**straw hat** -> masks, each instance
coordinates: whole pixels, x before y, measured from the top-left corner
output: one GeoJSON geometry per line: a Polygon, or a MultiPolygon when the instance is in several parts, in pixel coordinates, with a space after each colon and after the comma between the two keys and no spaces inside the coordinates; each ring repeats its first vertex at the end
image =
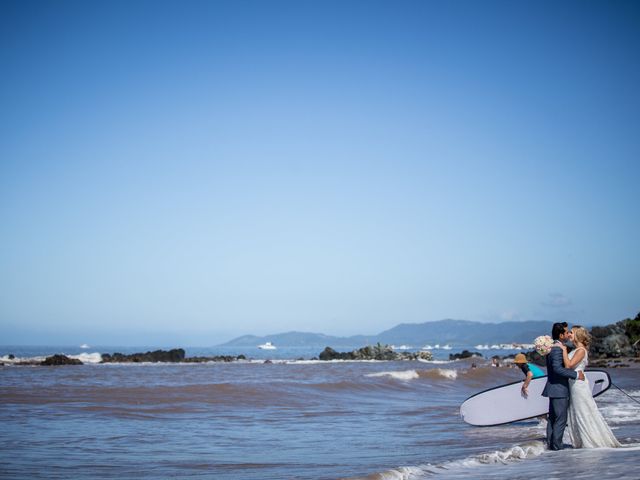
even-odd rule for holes
{"type": "Polygon", "coordinates": [[[519,353],[515,356],[514,363],[519,364],[523,363],[527,363],[527,360],[525,355],[521,353],[519,353]]]}

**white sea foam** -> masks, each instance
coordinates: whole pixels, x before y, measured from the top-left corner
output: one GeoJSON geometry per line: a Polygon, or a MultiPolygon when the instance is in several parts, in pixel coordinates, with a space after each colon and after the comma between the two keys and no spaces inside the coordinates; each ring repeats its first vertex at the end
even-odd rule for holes
{"type": "Polygon", "coordinates": [[[435,364],[449,364],[455,362],[455,360],[427,360],[419,358],[417,360],[420,362],[424,363],[435,364]]]}
{"type": "Polygon", "coordinates": [[[457,378],[458,374],[457,370],[451,369],[445,369],[439,368],[435,370],[442,376],[448,379],[454,380],[457,378]]]}
{"type": "Polygon", "coordinates": [[[601,396],[597,397],[596,400],[599,409],[606,421],[613,427],[619,425],[637,422],[640,418],[640,404],[635,402],[640,401],[640,390],[625,390],[625,393],[616,389],[611,389],[601,396]]]}
{"type": "Polygon", "coordinates": [[[69,358],[77,359],[81,361],[85,364],[96,364],[102,362],[102,355],[97,352],[92,353],[83,353],[76,355],[68,355],[69,358]]]}
{"type": "MultiPolygon", "coordinates": [[[[396,469],[390,470],[382,473],[378,475],[379,480],[406,480],[422,478],[425,474],[429,473],[428,466],[422,467],[399,467],[396,469]]],[[[375,478],[372,475],[371,478],[375,478]]]]}
{"type": "Polygon", "coordinates": [[[609,406],[599,406],[599,409],[603,416],[610,425],[618,425],[628,423],[636,423],[640,418],[640,405],[632,403],[630,399],[628,404],[617,404],[609,406]]]}
{"type": "MultiPolygon", "coordinates": [[[[428,464],[417,466],[406,466],[383,472],[377,477],[381,480],[416,480],[436,476],[458,470],[463,471],[484,465],[501,464],[509,464],[529,458],[533,458],[543,454],[546,450],[542,441],[532,441],[520,445],[516,445],[507,449],[494,451],[492,452],[468,457],[460,460],[451,461],[436,465],[428,464]]],[[[473,478],[473,470],[467,474],[469,478],[473,478]]]]}
{"type": "Polygon", "coordinates": [[[24,357],[19,357],[9,358],[9,354],[4,356],[0,357],[0,362],[5,364],[10,365],[21,363],[38,363],[43,361],[48,357],[44,356],[24,357]]]}
{"type": "Polygon", "coordinates": [[[373,373],[365,375],[367,377],[381,377],[388,376],[399,380],[406,381],[413,380],[419,378],[419,373],[415,370],[408,370],[406,371],[389,371],[373,373]]]}
{"type": "Polygon", "coordinates": [[[493,345],[485,344],[481,344],[475,345],[474,349],[481,350],[532,350],[535,346],[532,344],[526,344],[511,343],[507,344],[491,344],[493,345]]]}
{"type": "MultiPolygon", "coordinates": [[[[342,359],[320,360],[316,359],[312,360],[292,360],[281,360],[281,362],[292,364],[332,364],[339,363],[337,364],[346,363],[388,363],[390,360],[378,360],[372,359],[362,360],[348,359],[350,360],[342,359]]],[[[265,360],[257,360],[261,363],[265,360]]],[[[276,362],[274,359],[273,361],[275,364],[276,362]]]]}
{"type": "MultiPolygon", "coordinates": [[[[21,363],[36,364],[45,360],[48,356],[17,357],[11,358],[8,355],[0,357],[0,362],[10,365],[13,365],[21,363]]],[[[93,353],[83,353],[76,355],[72,355],[62,354],[69,358],[81,360],[85,364],[96,364],[102,361],[101,353],[95,352],[93,353]]]]}
{"type": "MultiPolygon", "coordinates": [[[[494,465],[516,465],[524,460],[536,458],[547,453],[551,453],[550,458],[558,452],[548,452],[543,441],[535,440],[504,449],[437,464],[424,464],[417,466],[405,466],[382,472],[375,476],[367,477],[382,480],[421,480],[434,477],[439,477],[461,479],[479,477],[484,479],[498,477],[500,471],[492,469],[480,472],[479,468],[485,468],[494,465]]],[[[597,449],[597,453],[618,454],[628,456],[630,452],[640,451],[640,443],[624,444],[621,448],[607,448],[597,449]]],[[[575,450],[569,449],[565,452],[570,453],[573,457],[563,457],[562,462],[573,461],[593,454],[594,450],[575,450]]],[[[535,471],[540,468],[538,464],[532,464],[524,470],[517,470],[522,474],[522,478],[528,478],[535,475],[535,471]],[[536,470],[531,470],[536,465],[536,470]]],[[[553,466],[557,460],[542,465],[553,466]]],[[[596,476],[587,478],[597,478],[597,471],[596,476]]]]}
{"type": "Polygon", "coordinates": [[[494,464],[499,463],[504,464],[516,460],[520,460],[541,455],[546,449],[543,442],[536,441],[521,445],[517,445],[505,450],[495,451],[491,453],[479,455],[475,457],[471,457],[471,463],[476,462],[479,464],[494,464]]]}
{"type": "Polygon", "coordinates": [[[458,377],[458,372],[453,369],[447,369],[437,368],[430,370],[421,370],[422,374],[415,370],[395,371],[386,371],[367,374],[366,377],[383,377],[387,376],[399,380],[405,381],[414,380],[426,375],[432,374],[434,373],[439,376],[447,379],[454,380],[458,377]]]}
{"type": "MultiPolygon", "coordinates": [[[[316,359],[302,360],[282,360],[280,361],[288,364],[309,365],[321,364],[350,363],[378,363],[384,361],[376,360],[345,360],[341,359],[323,360],[316,359]]],[[[260,360],[257,362],[264,362],[264,360],[260,360]]],[[[273,362],[276,363],[275,359],[273,362]]]]}

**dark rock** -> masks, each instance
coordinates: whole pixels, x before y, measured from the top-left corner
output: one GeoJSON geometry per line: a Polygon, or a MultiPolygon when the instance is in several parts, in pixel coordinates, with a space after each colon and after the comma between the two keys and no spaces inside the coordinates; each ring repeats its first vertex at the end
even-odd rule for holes
{"type": "MultiPolygon", "coordinates": [[[[635,345],[630,341],[635,338],[637,326],[640,322],[640,313],[634,320],[628,319],[612,324],[604,326],[595,326],[590,331],[592,339],[592,343],[590,347],[590,367],[616,367],[608,359],[613,359],[625,357],[636,357],[640,356],[640,345],[635,345]]],[[[533,350],[525,354],[528,361],[540,366],[546,367],[546,358],[533,350]]],[[[512,355],[502,358],[512,358],[512,355]]]]}
{"type": "Polygon", "coordinates": [[[371,360],[390,361],[400,359],[399,354],[394,351],[389,345],[383,345],[379,343],[374,346],[369,346],[369,345],[351,352],[352,356],[357,360],[371,360]]]}
{"type": "Polygon", "coordinates": [[[185,353],[184,349],[173,349],[168,351],[160,350],[143,353],[137,353],[126,355],[121,353],[105,354],[102,355],[102,363],[157,363],[161,362],[166,363],[197,363],[220,362],[232,362],[240,360],[246,360],[246,356],[241,354],[237,356],[223,355],[208,357],[203,356],[191,357],[185,357],[185,353]]]}
{"type": "Polygon", "coordinates": [[[592,358],[608,358],[631,357],[637,355],[637,350],[630,342],[630,340],[626,333],[627,321],[625,320],[612,325],[608,325],[603,327],[598,326],[591,328],[592,344],[590,350],[592,358]]]}
{"type": "Polygon", "coordinates": [[[55,355],[48,357],[39,364],[45,366],[73,365],[83,365],[83,362],[77,359],[73,359],[64,355],[56,354],[55,355]]]}
{"type": "Polygon", "coordinates": [[[624,326],[617,324],[612,324],[605,326],[594,326],[591,330],[591,334],[594,340],[597,339],[601,339],[614,334],[624,334],[624,326]]]}
{"type": "Polygon", "coordinates": [[[9,354],[8,357],[9,360],[13,360],[15,359],[15,355],[11,354],[9,354]]]}
{"type": "Polygon", "coordinates": [[[183,360],[184,363],[197,363],[220,362],[226,362],[224,363],[232,362],[240,360],[246,360],[246,357],[243,355],[234,356],[226,355],[219,355],[221,356],[205,357],[188,357],[183,360]]]}
{"type": "Polygon", "coordinates": [[[144,362],[149,363],[165,362],[172,363],[183,362],[185,359],[185,353],[184,349],[173,349],[168,351],[158,350],[152,352],[140,353],[136,353],[129,355],[124,355],[120,353],[114,353],[113,355],[107,354],[102,354],[102,363],[121,363],[125,362],[130,363],[140,363],[144,362]]]}
{"type": "Polygon", "coordinates": [[[416,352],[396,352],[389,346],[378,343],[376,346],[366,346],[350,352],[338,352],[330,347],[326,347],[319,355],[319,359],[324,361],[337,360],[370,360],[393,361],[418,360],[418,359],[427,360],[432,360],[432,353],[424,351],[416,352]]]}
{"type": "Polygon", "coordinates": [[[449,360],[456,360],[469,358],[478,357],[483,357],[482,353],[476,352],[472,352],[467,350],[463,350],[461,353],[451,354],[449,354],[449,360]]]}
{"type": "Polygon", "coordinates": [[[589,363],[589,367],[594,368],[607,368],[609,367],[609,363],[605,360],[603,359],[599,359],[601,360],[596,360],[594,361],[589,363]]]}
{"type": "Polygon", "coordinates": [[[331,348],[327,346],[319,355],[319,359],[324,361],[337,360],[348,360],[353,359],[351,352],[338,352],[331,348]]]}

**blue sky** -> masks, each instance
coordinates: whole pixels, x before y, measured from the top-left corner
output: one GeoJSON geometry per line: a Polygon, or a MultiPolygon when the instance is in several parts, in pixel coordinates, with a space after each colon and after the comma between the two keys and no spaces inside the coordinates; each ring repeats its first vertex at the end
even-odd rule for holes
{"type": "Polygon", "coordinates": [[[264,334],[295,330],[341,335],[376,333],[402,322],[420,322],[450,318],[484,321],[543,319],[606,325],[640,311],[638,186],[640,178],[640,8],[636,2],[387,1],[232,1],[36,2],[26,0],[0,3],[0,326],[4,343],[89,343],[213,345],[245,333],[264,334]]]}

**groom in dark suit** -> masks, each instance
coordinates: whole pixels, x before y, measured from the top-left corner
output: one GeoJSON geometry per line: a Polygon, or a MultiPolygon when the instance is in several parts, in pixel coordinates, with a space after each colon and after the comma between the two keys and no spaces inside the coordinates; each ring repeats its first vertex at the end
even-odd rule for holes
{"type": "MultiPolygon", "coordinates": [[[[557,344],[552,347],[546,359],[547,372],[548,376],[546,385],[543,391],[542,395],[549,398],[549,413],[547,427],[547,442],[550,450],[561,450],[564,431],[566,426],[570,392],[568,383],[568,379],[584,380],[584,373],[565,368],[563,364],[563,355],[562,350],[557,344]]],[[[554,341],[564,344],[569,338],[568,326],[566,322],[554,324],[552,328],[552,337],[554,341]]]]}

